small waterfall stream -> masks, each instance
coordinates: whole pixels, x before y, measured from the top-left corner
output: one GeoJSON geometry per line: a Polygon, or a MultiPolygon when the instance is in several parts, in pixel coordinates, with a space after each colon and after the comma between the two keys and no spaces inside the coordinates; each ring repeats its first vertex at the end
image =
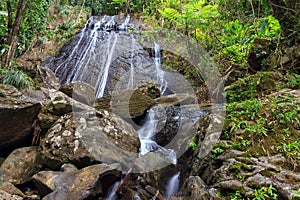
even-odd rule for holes
{"type": "MultiPolygon", "coordinates": [[[[129,14],[122,23],[117,24],[115,16],[104,16],[100,19],[96,17],[91,17],[83,29],[76,35],[77,41],[73,48],[68,55],[63,55],[55,60],[52,69],[61,79],[61,83],[77,81],[82,81],[87,83],[96,88],[96,98],[104,96],[107,85],[110,83],[110,72],[112,63],[125,58],[129,61],[126,69],[128,74],[127,82],[124,88],[130,89],[134,87],[138,82],[134,74],[138,72],[136,61],[144,59],[139,58],[138,55],[141,48],[137,46],[138,42],[134,35],[127,33],[130,20],[129,14]],[[120,54],[124,52],[121,44],[125,42],[131,50],[126,52],[126,56],[120,54]],[[128,34],[124,38],[122,34],[128,34]]],[[[171,148],[164,148],[155,141],[155,135],[164,127],[160,125],[166,123],[166,119],[156,113],[157,109],[149,109],[146,114],[146,118],[143,125],[139,128],[138,133],[141,143],[139,155],[141,157],[150,152],[158,152],[163,155],[164,159],[176,166],[177,164],[177,158],[175,150],[171,148]]],[[[168,88],[168,81],[166,78],[166,74],[162,68],[162,58],[160,45],[154,42],[152,48],[152,57],[146,61],[154,68],[149,68],[147,73],[151,72],[151,79],[157,82],[163,96],[168,88]]],[[[178,190],[180,172],[176,172],[169,180],[166,187],[165,196],[169,200],[178,190]]],[[[116,189],[123,183],[119,181],[112,186],[107,196],[107,200],[113,200],[117,199],[116,189]]],[[[135,199],[141,199],[138,195],[135,199]]]]}
{"type": "Polygon", "coordinates": [[[156,43],[153,44],[154,57],[156,70],[157,76],[157,82],[160,86],[160,90],[162,94],[164,94],[166,90],[167,86],[167,81],[165,81],[164,76],[164,72],[161,67],[161,46],[156,43]]]}
{"type": "Polygon", "coordinates": [[[179,189],[179,185],[180,181],[179,180],[180,172],[177,172],[176,174],[171,177],[167,184],[166,193],[166,199],[169,199],[177,193],[179,189]]]}
{"type": "Polygon", "coordinates": [[[119,186],[120,186],[121,182],[122,181],[116,181],[118,182],[114,183],[114,185],[112,185],[108,192],[108,194],[106,200],[117,200],[118,198],[117,193],[116,191],[119,186]]]}

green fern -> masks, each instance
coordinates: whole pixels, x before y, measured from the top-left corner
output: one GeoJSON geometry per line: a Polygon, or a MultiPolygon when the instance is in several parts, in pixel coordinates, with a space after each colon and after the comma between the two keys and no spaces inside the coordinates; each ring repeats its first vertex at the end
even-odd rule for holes
{"type": "Polygon", "coordinates": [[[180,15],[179,11],[173,8],[166,8],[162,10],[159,10],[160,14],[166,19],[172,22],[177,22],[180,17],[180,15]]]}
{"type": "Polygon", "coordinates": [[[12,85],[17,88],[19,89],[24,88],[34,88],[33,80],[26,74],[22,71],[17,69],[6,69],[0,68],[0,83],[3,84],[8,85],[12,85]]]}

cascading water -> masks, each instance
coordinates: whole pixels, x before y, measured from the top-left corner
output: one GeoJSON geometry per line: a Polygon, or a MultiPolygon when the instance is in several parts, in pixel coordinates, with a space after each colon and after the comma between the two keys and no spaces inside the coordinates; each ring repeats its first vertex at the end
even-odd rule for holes
{"type": "Polygon", "coordinates": [[[108,196],[107,196],[106,200],[117,200],[118,198],[117,192],[116,191],[119,186],[120,186],[121,182],[122,181],[116,181],[118,182],[114,183],[113,187],[112,185],[108,192],[108,196]]]}
{"type": "Polygon", "coordinates": [[[138,131],[139,136],[141,144],[140,151],[140,156],[142,156],[149,152],[157,151],[158,152],[162,153],[167,160],[176,166],[177,162],[176,153],[171,149],[166,149],[163,147],[159,145],[154,141],[154,137],[155,135],[159,130],[160,129],[158,125],[159,122],[165,121],[164,119],[156,118],[155,111],[156,110],[150,109],[149,109],[147,113],[146,120],[144,124],[138,131]]]}
{"type": "MultiPolygon", "coordinates": [[[[71,52],[68,54],[63,52],[61,56],[52,58],[45,65],[52,69],[60,79],[61,83],[79,81],[85,82],[92,86],[96,89],[96,97],[98,98],[103,96],[105,92],[105,89],[109,80],[109,71],[112,63],[120,54],[116,48],[118,46],[122,45],[122,40],[119,35],[123,33],[123,38],[130,34],[126,32],[128,30],[130,19],[129,14],[121,24],[116,22],[121,20],[116,16],[90,17],[84,28],[77,34],[75,36],[73,41],[76,41],[72,49],[66,49],[66,52],[71,52]]],[[[133,39],[131,47],[135,46],[135,40],[133,39]]],[[[130,69],[131,73],[134,69],[130,69]]],[[[130,83],[131,87],[134,84],[130,83]]],[[[134,55],[131,56],[133,59],[134,55]]],[[[133,80],[132,76],[131,80],[133,80]]]]}
{"type": "Polygon", "coordinates": [[[127,89],[133,88],[134,86],[134,66],[133,62],[134,56],[135,51],[134,53],[135,46],[134,48],[135,40],[133,35],[131,35],[131,39],[132,43],[131,46],[132,44],[132,49],[130,57],[130,75],[127,87],[127,89]]]}
{"type": "Polygon", "coordinates": [[[171,177],[167,184],[166,193],[166,199],[169,199],[177,193],[179,189],[179,185],[180,181],[179,180],[180,172],[177,172],[176,174],[171,177]]]}
{"type": "MultiPolygon", "coordinates": [[[[134,35],[126,32],[129,26],[130,18],[129,14],[121,24],[116,23],[116,17],[106,16],[101,18],[91,17],[83,29],[75,36],[77,40],[73,48],[67,56],[63,54],[52,63],[52,69],[61,79],[61,83],[77,81],[82,81],[87,83],[96,88],[96,97],[101,97],[105,95],[106,86],[110,83],[110,72],[112,63],[123,59],[127,59],[125,70],[128,74],[127,82],[122,89],[129,89],[134,88],[139,79],[135,75],[141,71],[150,76],[149,80],[154,80],[158,83],[162,95],[166,92],[168,85],[166,73],[162,70],[161,48],[157,43],[153,43],[153,52],[152,57],[147,60],[141,52],[144,51],[143,47],[137,40],[134,35]],[[144,60],[148,69],[143,68],[144,60]],[[128,54],[123,55],[124,51],[128,54]],[[126,46],[126,48],[121,47],[126,46]]],[[[149,109],[146,114],[146,119],[144,124],[138,131],[141,143],[139,156],[141,157],[150,152],[158,152],[163,155],[164,159],[175,165],[177,164],[177,158],[174,150],[170,148],[165,148],[155,142],[155,136],[161,129],[161,123],[166,123],[166,119],[161,118],[165,116],[157,115],[157,109],[149,109]]],[[[168,181],[165,193],[168,199],[177,192],[179,185],[179,172],[168,181]]],[[[121,183],[117,181],[114,185],[108,195],[107,200],[113,200],[117,198],[116,189],[121,183]]]]}
{"type": "MultiPolygon", "coordinates": [[[[108,76],[108,72],[110,64],[111,64],[112,58],[118,37],[118,35],[117,34],[113,34],[109,37],[114,37],[112,46],[109,41],[108,46],[108,48],[106,62],[104,68],[103,66],[100,74],[99,72],[99,77],[96,86],[97,90],[96,97],[102,97],[104,93],[104,90],[106,86],[108,76]]],[[[111,41],[111,40],[112,39],[108,40],[111,41]]]]}
{"type": "Polygon", "coordinates": [[[156,80],[157,82],[160,86],[160,90],[162,94],[164,94],[166,90],[167,86],[167,83],[164,78],[164,72],[161,67],[161,46],[156,43],[153,44],[154,55],[154,59],[156,68],[157,80],[156,80]]]}

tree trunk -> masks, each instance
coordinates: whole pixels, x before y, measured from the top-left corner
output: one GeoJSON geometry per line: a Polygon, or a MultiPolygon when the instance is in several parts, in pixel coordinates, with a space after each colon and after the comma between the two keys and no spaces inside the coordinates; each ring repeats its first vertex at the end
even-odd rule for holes
{"type": "Polygon", "coordinates": [[[18,40],[18,37],[22,20],[26,7],[27,3],[27,0],[20,0],[18,3],[17,12],[16,17],[11,30],[9,33],[7,40],[7,44],[10,46],[6,54],[5,59],[5,68],[9,68],[11,64],[11,62],[14,58],[14,56],[18,40]]]}

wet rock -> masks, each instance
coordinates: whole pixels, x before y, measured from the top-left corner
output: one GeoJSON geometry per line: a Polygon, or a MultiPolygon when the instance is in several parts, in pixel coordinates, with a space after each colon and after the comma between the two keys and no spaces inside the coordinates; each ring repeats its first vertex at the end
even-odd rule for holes
{"type": "Polygon", "coordinates": [[[112,96],[107,96],[97,99],[94,106],[98,110],[104,109],[112,111],[119,116],[126,120],[126,119],[139,117],[143,115],[147,109],[148,109],[155,103],[154,99],[160,96],[160,92],[156,86],[150,82],[145,82],[135,89],[128,89],[124,91],[117,92],[113,92],[112,96]]]}
{"type": "Polygon", "coordinates": [[[12,152],[6,159],[3,163],[0,168],[0,181],[6,182],[10,182],[14,184],[21,184],[26,182],[30,180],[32,175],[38,172],[41,168],[43,164],[40,153],[38,152],[37,147],[25,147],[23,148],[17,149],[12,152]]]}
{"type": "Polygon", "coordinates": [[[34,181],[35,181],[37,186],[42,193],[42,196],[47,195],[44,199],[52,200],[71,199],[92,199],[100,196],[106,193],[109,187],[111,187],[115,182],[121,178],[121,173],[119,170],[120,166],[115,164],[114,165],[98,164],[81,169],[77,172],[63,172],[43,171],[38,173],[33,176],[34,181]]]}
{"type": "Polygon", "coordinates": [[[128,165],[133,162],[136,157],[137,159],[140,144],[138,136],[135,130],[127,123],[117,116],[107,111],[94,111],[89,112],[83,112],[73,113],[73,115],[64,115],[50,128],[40,145],[42,154],[44,155],[47,161],[46,164],[53,169],[58,169],[64,163],[71,163],[77,166],[82,167],[90,165],[94,163],[113,163],[118,162],[124,165],[128,165]]]}
{"type": "Polygon", "coordinates": [[[187,178],[181,189],[180,193],[182,193],[182,197],[173,198],[175,199],[180,199],[184,200],[185,199],[199,200],[214,199],[218,199],[213,197],[217,196],[214,192],[214,191],[210,189],[202,179],[198,176],[192,176],[188,178],[187,178]]]}
{"type": "MultiPolygon", "coordinates": [[[[171,164],[175,164],[174,163],[175,160],[169,160],[167,159],[165,154],[162,154],[161,152],[155,151],[157,152],[150,152],[141,157],[137,158],[134,163],[134,165],[133,172],[138,173],[150,172],[156,170],[158,170],[171,164]]],[[[153,181],[155,181],[154,179],[153,181]]],[[[157,177],[158,179],[158,176],[157,177]]]]}
{"type": "MultiPolygon", "coordinates": [[[[222,129],[224,122],[224,113],[223,108],[219,108],[216,104],[216,106],[212,106],[208,108],[203,108],[205,113],[210,112],[202,117],[198,122],[196,129],[196,134],[193,139],[197,145],[194,150],[193,155],[189,156],[189,159],[183,165],[185,166],[183,171],[184,174],[187,173],[187,176],[191,176],[198,175],[203,173],[204,169],[211,158],[211,151],[216,143],[219,142],[222,129]]],[[[216,165],[222,164],[217,161],[216,165]]]]}
{"type": "Polygon", "coordinates": [[[196,96],[188,94],[173,94],[171,95],[163,96],[159,98],[155,99],[155,103],[161,106],[166,107],[174,106],[179,105],[183,106],[184,105],[196,104],[198,100],[197,100],[196,96]]]}
{"type": "Polygon", "coordinates": [[[17,195],[10,194],[5,191],[0,189],[0,199],[7,200],[23,200],[23,198],[17,195]]]}
{"type": "Polygon", "coordinates": [[[95,89],[90,85],[84,82],[75,81],[75,82],[70,83],[66,83],[61,86],[59,90],[75,100],[79,102],[92,106],[95,100],[95,89]]]}
{"type": "Polygon", "coordinates": [[[11,183],[9,182],[0,182],[0,190],[2,190],[8,193],[13,195],[17,195],[21,197],[25,197],[25,195],[17,188],[11,183]]]}
{"type": "Polygon", "coordinates": [[[1,131],[0,140],[0,152],[3,154],[8,152],[14,148],[19,147],[25,146],[30,144],[33,136],[32,133],[33,124],[36,119],[41,107],[39,103],[24,100],[25,98],[17,89],[12,86],[8,85],[0,85],[0,90],[2,94],[0,97],[0,133],[1,131]]]}

